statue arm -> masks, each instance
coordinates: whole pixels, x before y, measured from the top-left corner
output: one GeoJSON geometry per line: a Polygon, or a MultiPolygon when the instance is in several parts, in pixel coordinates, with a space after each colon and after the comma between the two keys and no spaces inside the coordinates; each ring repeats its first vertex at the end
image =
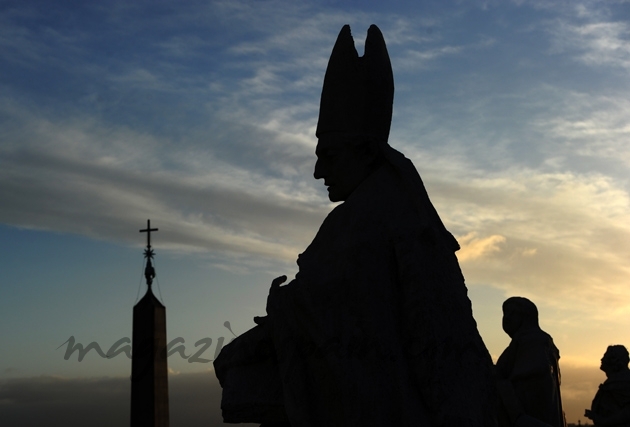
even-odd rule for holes
{"type": "Polygon", "coordinates": [[[630,422],[630,407],[626,406],[626,407],[616,413],[609,416],[603,416],[592,411],[587,409],[584,416],[592,420],[595,426],[607,427],[610,426],[624,425],[630,422]]]}
{"type": "Polygon", "coordinates": [[[503,380],[509,379],[514,367],[515,359],[517,351],[515,343],[512,341],[499,357],[496,363],[495,367],[495,371],[498,379],[503,380]]]}

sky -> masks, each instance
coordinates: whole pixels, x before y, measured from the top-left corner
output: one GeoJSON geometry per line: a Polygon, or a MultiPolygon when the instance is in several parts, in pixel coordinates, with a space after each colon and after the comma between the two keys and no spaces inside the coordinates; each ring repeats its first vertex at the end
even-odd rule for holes
{"type": "Polygon", "coordinates": [[[510,341],[501,329],[501,302],[513,295],[528,297],[539,307],[541,327],[552,335],[561,353],[562,393],[568,422],[580,421],[604,375],[598,363],[608,344],[629,344],[630,261],[630,95],[630,3],[624,0],[382,1],[303,0],[155,1],[4,1],[0,2],[0,272],[0,417],[14,425],[79,425],[96,414],[93,426],[128,422],[130,361],[123,351],[107,359],[93,350],[79,361],[79,353],[66,354],[69,340],[85,346],[95,341],[103,353],[123,349],[131,336],[132,307],[147,289],[142,282],[144,234],[137,233],[150,217],[157,275],[156,292],[167,307],[167,334],[173,353],[169,358],[172,425],[220,425],[219,391],[210,362],[221,345],[254,326],[252,317],[262,315],[271,279],[297,273],[296,261],[332,207],[323,184],[313,178],[319,98],[328,58],[341,26],[350,23],[360,55],[369,24],[378,24],[384,35],[392,62],[396,87],[390,144],[413,160],[443,221],[463,247],[458,254],[481,335],[495,360],[510,341]]]}

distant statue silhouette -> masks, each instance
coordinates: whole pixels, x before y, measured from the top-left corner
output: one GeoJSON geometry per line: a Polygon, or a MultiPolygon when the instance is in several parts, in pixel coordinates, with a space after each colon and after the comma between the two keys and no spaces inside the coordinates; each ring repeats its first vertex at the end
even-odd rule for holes
{"type": "Polygon", "coordinates": [[[394,91],[391,65],[383,37],[376,25],[369,28],[363,58],[357,55],[349,26],[343,26],[332,52],[324,80],[317,131],[315,178],[324,180],[330,201],[343,202],[329,214],[309,247],[298,258],[299,273],[284,287],[285,275],[273,280],[267,302],[267,317],[255,319],[258,325],[223,348],[214,365],[223,389],[222,408],[225,422],[256,422],[304,427],[426,426],[491,427],[495,420],[492,362],[477,330],[463,277],[454,252],[460,248],[440,219],[412,162],[388,145],[394,91]]]}
{"type": "Polygon", "coordinates": [[[516,426],[536,426],[549,425],[555,427],[564,427],[566,424],[561,402],[560,388],[559,351],[554,344],[552,337],[539,327],[538,310],[534,303],[524,297],[512,297],[503,302],[503,317],[502,324],[504,331],[513,339],[497,361],[496,366],[500,399],[499,416],[499,427],[516,426]]]}
{"type": "Polygon", "coordinates": [[[628,351],[623,345],[613,345],[608,347],[606,352],[601,360],[601,364],[600,369],[605,372],[607,378],[605,382],[600,385],[591,406],[591,409],[585,411],[585,416],[591,419],[595,426],[602,427],[606,426],[625,427],[630,426],[630,372],[628,365],[630,359],[628,351]]]}

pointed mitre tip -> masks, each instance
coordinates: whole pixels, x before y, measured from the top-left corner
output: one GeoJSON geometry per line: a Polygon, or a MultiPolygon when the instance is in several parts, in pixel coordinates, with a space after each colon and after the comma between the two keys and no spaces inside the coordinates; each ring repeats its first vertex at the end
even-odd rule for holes
{"type": "Polygon", "coordinates": [[[384,44],[384,37],[381,31],[376,25],[372,24],[369,28],[367,34],[366,43],[370,42],[374,43],[376,40],[380,45],[380,43],[384,44]]]}
{"type": "MultiPolygon", "coordinates": [[[[331,61],[335,62],[338,61],[345,61],[350,60],[358,56],[355,47],[354,40],[351,33],[350,26],[346,24],[342,28],[338,36],[331,55],[331,61]],[[333,60],[333,57],[337,59],[333,60]]],[[[329,64],[330,67],[330,61],[329,64]]]]}
{"type": "Polygon", "coordinates": [[[350,26],[348,24],[344,25],[340,31],[337,39],[337,43],[347,44],[345,45],[351,44],[354,48],[354,41],[351,32],[350,26]]]}
{"type": "Polygon", "coordinates": [[[383,35],[381,31],[376,25],[373,24],[369,27],[366,40],[366,45],[368,44],[372,44],[385,45],[385,43],[383,35]]]}
{"type": "Polygon", "coordinates": [[[383,35],[382,34],[379,28],[375,24],[371,24],[368,30],[368,34],[371,33],[379,34],[383,35]]]}

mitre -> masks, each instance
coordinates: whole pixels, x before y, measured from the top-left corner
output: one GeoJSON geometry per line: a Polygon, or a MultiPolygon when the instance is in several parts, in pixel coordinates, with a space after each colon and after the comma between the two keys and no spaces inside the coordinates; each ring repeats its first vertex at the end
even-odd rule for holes
{"type": "Polygon", "coordinates": [[[347,133],[373,136],[382,141],[387,141],[390,129],[392,114],[394,91],[393,72],[383,35],[377,26],[371,25],[368,30],[363,57],[359,57],[354,44],[349,25],[345,25],[340,32],[331,54],[326,72],[321,96],[319,118],[316,132],[317,138],[327,133],[347,133]]]}

